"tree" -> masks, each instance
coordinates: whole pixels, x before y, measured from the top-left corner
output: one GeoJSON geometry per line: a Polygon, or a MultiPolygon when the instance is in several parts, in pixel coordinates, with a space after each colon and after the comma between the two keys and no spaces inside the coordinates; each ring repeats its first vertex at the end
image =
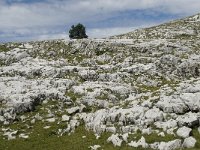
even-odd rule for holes
{"type": "Polygon", "coordinates": [[[77,26],[72,25],[70,30],[69,31],[69,37],[72,39],[80,39],[89,37],[86,35],[86,31],[84,25],[83,25],[79,23],[80,24],[75,25],[77,26]]]}

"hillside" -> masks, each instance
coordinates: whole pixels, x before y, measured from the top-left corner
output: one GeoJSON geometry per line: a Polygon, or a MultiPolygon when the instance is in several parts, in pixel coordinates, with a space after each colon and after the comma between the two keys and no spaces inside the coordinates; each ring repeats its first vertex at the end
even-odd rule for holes
{"type": "Polygon", "coordinates": [[[161,150],[184,149],[200,149],[200,54],[200,18],[198,14],[187,18],[174,21],[154,27],[139,30],[107,39],[58,40],[20,43],[8,43],[0,45],[0,121],[1,125],[0,130],[0,149],[19,150],[34,149],[41,150],[39,149],[52,150],[56,149],[63,150],[102,149],[107,150],[118,149],[122,150],[135,149],[157,149],[161,150]]]}

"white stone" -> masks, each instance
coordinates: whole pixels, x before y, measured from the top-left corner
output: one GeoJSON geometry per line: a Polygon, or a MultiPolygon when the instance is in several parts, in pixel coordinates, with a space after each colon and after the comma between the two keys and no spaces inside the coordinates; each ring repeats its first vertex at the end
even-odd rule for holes
{"type": "Polygon", "coordinates": [[[48,129],[52,126],[44,126],[46,127],[42,127],[45,129],[48,129]]]}
{"type": "Polygon", "coordinates": [[[140,140],[137,141],[139,142],[132,141],[129,143],[127,144],[130,146],[137,148],[138,146],[142,146],[142,148],[148,148],[149,146],[146,142],[145,138],[142,136],[140,140]]]}
{"type": "Polygon", "coordinates": [[[165,137],[165,136],[164,132],[160,132],[158,135],[158,136],[165,137]]]}
{"type": "Polygon", "coordinates": [[[152,129],[150,128],[146,128],[148,129],[142,129],[142,134],[145,134],[150,135],[152,133],[152,129]]]}
{"type": "Polygon", "coordinates": [[[183,146],[185,148],[193,148],[194,147],[196,143],[196,139],[190,136],[190,137],[184,139],[183,146]]]}
{"type": "Polygon", "coordinates": [[[199,116],[198,115],[200,114],[197,113],[189,112],[183,115],[178,116],[176,120],[177,120],[179,126],[186,126],[193,127],[197,125],[199,125],[199,116]]]}
{"type": "Polygon", "coordinates": [[[22,134],[19,135],[19,138],[24,138],[25,139],[29,138],[29,136],[22,133],[22,134]]]}
{"type": "Polygon", "coordinates": [[[107,142],[112,142],[114,146],[119,146],[120,147],[122,143],[122,141],[119,137],[118,134],[112,134],[107,140],[107,142]]]}
{"type": "Polygon", "coordinates": [[[55,122],[55,118],[50,118],[46,119],[46,121],[51,123],[55,122]]]}
{"type": "Polygon", "coordinates": [[[35,124],[36,120],[34,119],[32,119],[31,122],[31,124],[35,124]]]}
{"type": "Polygon", "coordinates": [[[158,147],[159,150],[173,150],[181,148],[181,140],[177,139],[178,140],[175,140],[167,142],[161,142],[158,147]]]}
{"type": "Polygon", "coordinates": [[[79,107],[73,107],[68,109],[67,110],[68,114],[70,114],[70,115],[77,112],[78,110],[79,112],[79,107]]]}
{"type": "Polygon", "coordinates": [[[132,142],[128,143],[129,146],[137,148],[139,146],[137,142],[135,141],[130,141],[132,142]]]}
{"type": "Polygon", "coordinates": [[[148,148],[148,144],[146,142],[145,138],[142,136],[140,140],[136,143],[139,143],[137,144],[143,147],[144,148],[148,148]]]}
{"type": "Polygon", "coordinates": [[[106,132],[116,133],[116,128],[114,127],[107,127],[106,130],[106,132]]]}
{"type": "Polygon", "coordinates": [[[157,108],[152,108],[154,109],[150,109],[145,113],[145,117],[148,119],[151,119],[155,121],[162,121],[163,119],[163,112],[161,111],[157,108]]]}
{"type": "Polygon", "coordinates": [[[126,133],[122,135],[122,138],[127,144],[128,140],[129,134],[127,133],[126,133]]]}
{"type": "Polygon", "coordinates": [[[190,133],[192,130],[192,129],[184,126],[180,128],[179,128],[176,133],[177,133],[178,136],[184,138],[185,138],[189,137],[190,133]]]}
{"type": "Polygon", "coordinates": [[[69,121],[70,117],[67,115],[62,115],[62,121],[64,122],[69,121]]]}
{"type": "Polygon", "coordinates": [[[95,145],[93,146],[88,147],[92,150],[97,150],[102,147],[99,145],[95,145]]]}

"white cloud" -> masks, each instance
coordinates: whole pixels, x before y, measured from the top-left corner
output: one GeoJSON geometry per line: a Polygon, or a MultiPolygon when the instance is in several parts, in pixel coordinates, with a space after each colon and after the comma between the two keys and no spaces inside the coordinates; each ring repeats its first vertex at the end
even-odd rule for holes
{"type": "MultiPolygon", "coordinates": [[[[7,37],[11,35],[33,35],[31,36],[40,35],[57,35],[61,34],[61,31],[57,30],[54,33],[52,30],[64,25],[68,26],[75,23],[80,22],[85,22],[93,24],[93,23],[100,22],[116,15],[122,12],[130,10],[149,10],[150,15],[155,16],[163,12],[167,14],[175,15],[177,14],[185,16],[197,13],[200,9],[200,0],[122,0],[65,0],[48,0],[35,3],[26,3],[20,2],[22,0],[16,0],[19,2],[9,4],[6,3],[6,0],[0,0],[0,32],[3,32],[7,37]]],[[[127,31],[130,27],[129,23],[127,26],[122,28],[123,27],[118,26],[119,29],[115,28],[109,30],[105,29],[102,31],[99,29],[93,29],[92,35],[96,35],[100,36],[113,34],[117,34],[119,30],[122,31],[127,31]]],[[[145,25],[148,22],[142,21],[145,25]]],[[[139,22],[142,20],[134,20],[139,22]]]]}

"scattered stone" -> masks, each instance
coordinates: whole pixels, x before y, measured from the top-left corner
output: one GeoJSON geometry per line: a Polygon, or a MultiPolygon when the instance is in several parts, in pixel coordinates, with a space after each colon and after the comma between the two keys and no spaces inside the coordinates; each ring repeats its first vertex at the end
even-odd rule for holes
{"type": "Polygon", "coordinates": [[[22,134],[19,135],[19,139],[20,138],[28,139],[29,137],[29,136],[22,133],[22,134]]]}
{"type": "Polygon", "coordinates": [[[129,135],[130,134],[126,133],[122,135],[123,142],[124,140],[127,144],[129,135]]]}
{"type": "Polygon", "coordinates": [[[6,132],[2,135],[7,136],[7,139],[10,140],[16,139],[16,134],[19,132],[17,131],[14,131],[10,132],[6,132]]]}
{"type": "Polygon", "coordinates": [[[152,133],[152,129],[150,128],[146,128],[148,129],[142,129],[142,134],[145,134],[150,135],[152,133]]]}
{"type": "Polygon", "coordinates": [[[48,129],[52,126],[44,126],[46,127],[42,127],[45,129],[48,129]]]}
{"type": "Polygon", "coordinates": [[[70,117],[66,115],[63,115],[62,118],[63,123],[64,122],[69,121],[70,117]]]}
{"type": "Polygon", "coordinates": [[[88,147],[92,150],[97,150],[102,147],[99,145],[95,145],[93,146],[88,147]]]}
{"type": "Polygon", "coordinates": [[[132,142],[128,143],[129,146],[137,148],[138,147],[138,143],[135,141],[130,141],[132,142]]]}
{"type": "MultiPolygon", "coordinates": [[[[112,37],[114,39],[91,39],[69,40],[57,40],[40,42],[14,43],[9,43],[1,44],[3,48],[0,53],[0,123],[2,126],[2,135],[11,140],[17,137],[24,138],[28,138],[23,128],[19,130],[19,137],[16,131],[5,127],[20,122],[31,123],[32,126],[25,124],[25,127],[29,129],[33,127],[35,123],[40,121],[50,123],[56,122],[57,126],[65,124],[67,128],[58,129],[58,135],[61,136],[66,133],[71,134],[82,122],[87,130],[92,130],[98,139],[103,132],[110,132],[114,134],[108,138],[108,142],[112,142],[114,146],[121,146],[123,141],[134,148],[141,147],[146,149],[150,148],[164,150],[168,150],[185,147],[186,148],[191,148],[195,146],[196,140],[190,136],[191,130],[197,127],[200,134],[200,55],[196,48],[199,48],[199,31],[195,28],[199,26],[200,15],[197,15],[180,21],[180,20],[152,28],[138,30],[123,35],[112,37]],[[135,134],[139,130],[143,134],[149,135],[153,132],[159,136],[165,137],[165,133],[175,135],[174,132],[181,138],[185,138],[182,145],[179,139],[166,142],[156,142],[151,144],[147,144],[144,137],[137,141],[132,141],[128,143],[128,138],[129,134],[135,134]],[[34,117],[31,113],[25,116],[23,113],[32,111],[38,108],[40,104],[43,106],[34,117]],[[159,129],[153,130],[150,128],[155,125],[159,129]]],[[[99,149],[99,145],[90,146],[91,149],[99,149]]],[[[50,126],[45,126],[44,129],[50,128],[50,126]]]]}
{"type": "Polygon", "coordinates": [[[178,125],[181,126],[188,126],[192,128],[193,127],[199,125],[199,118],[198,113],[195,113],[189,112],[183,115],[179,116],[178,116],[176,120],[178,121],[178,125]]]}
{"type": "Polygon", "coordinates": [[[152,108],[154,109],[150,109],[145,113],[145,117],[148,119],[152,119],[154,121],[162,121],[163,119],[163,112],[161,111],[157,108],[152,108]]]}
{"type": "Polygon", "coordinates": [[[73,107],[68,109],[67,110],[68,114],[70,114],[70,115],[79,111],[79,107],[73,107]]]}
{"type": "Polygon", "coordinates": [[[145,138],[142,136],[140,140],[138,142],[132,141],[129,143],[128,144],[129,146],[137,148],[137,147],[141,146],[143,148],[148,148],[149,146],[146,142],[145,138]]]}
{"type": "Polygon", "coordinates": [[[190,137],[185,138],[183,143],[183,147],[186,148],[193,148],[194,147],[196,143],[196,139],[190,136],[190,137]]]}
{"type": "Polygon", "coordinates": [[[114,127],[107,127],[106,130],[106,132],[116,133],[116,128],[114,127]]]}
{"type": "Polygon", "coordinates": [[[51,123],[55,122],[55,118],[48,118],[50,119],[46,119],[46,121],[51,123]]]}
{"type": "Polygon", "coordinates": [[[166,142],[161,142],[158,147],[159,150],[173,150],[181,148],[182,144],[181,146],[181,140],[177,139],[172,141],[166,142]]]}
{"type": "Polygon", "coordinates": [[[122,140],[120,139],[118,134],[112,134],[107,140],[107,142],[112,142],[115,147],[118,146],[120,147],[122,143],[122,140]]]}
{"type": "Polygon", "coordinates": [[[192,130],[192,129],[184,126],[180,128],[179,128],[176,133],[177,133],[178,136],[184,138],[185,138],[189,137],[190,133],[192,130]]]}
{"type": "Polygon", "coordinates": [[[160,132],[158,135],[158,136],[165,137],[165,136],[164,132],[160,132]]]}
{"type": "Polygon", "coordinates": [[[31,122],[31,124],[35,124],[36,120],[34,119],[32,119],[31,122]]]}

